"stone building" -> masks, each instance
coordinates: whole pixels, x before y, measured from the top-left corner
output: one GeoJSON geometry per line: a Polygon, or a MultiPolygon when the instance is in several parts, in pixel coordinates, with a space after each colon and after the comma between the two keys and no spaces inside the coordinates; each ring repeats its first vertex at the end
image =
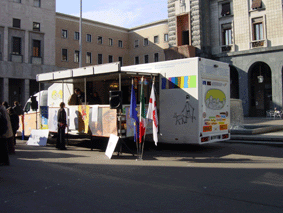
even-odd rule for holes
{"type": "Polygon", "coordinates": [[[0,91],[0,101],[8,101],[10,105],[15,101],[19,101],[22,105],[33,94],[38,91],[38,84],[36,81],[36,74],[53,71],[57,69],[55,66],[55,9],[55,0],[47,0],[43,1],[39,0],[2,0],[0,3],[0,91]]]}
{"type": "Polygon", "coordinates": [[[282,87],[283,45],[282,0],[180,0],[168,0],[169,45],[173,47],[177,47],[185,43],[196,48],[196,55],[230,63],[231,83],[231,98],[240,98],[243,102],[244,116],[265,116],[266,111],[275,107],[282,109],[282,87]]]}

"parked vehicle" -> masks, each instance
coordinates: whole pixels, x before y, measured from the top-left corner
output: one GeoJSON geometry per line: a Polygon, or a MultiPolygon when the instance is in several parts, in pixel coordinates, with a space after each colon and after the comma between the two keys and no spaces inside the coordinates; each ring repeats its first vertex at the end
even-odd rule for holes
{"type": "MultiPolygon", "coordinates": [[[[157,105],[159,122],[159,141],[167,143],[202,144],[226,140],[230,138],[229,130],[230,118],[230,70],[228,64],[203,58],[192,58],[121,67],[118,62],[49,73],[39,74],[36,79],[40,83],[54,83],[49,88],[47,94],[47,104],[40,102],[39,120],[41,123],[37,128],[47,128],[52,132],[57,132],[57,122],[56,117],[60,102],[64,101],[66,105],[68,117],[68,132],[74,134],[90,134],[94,136],[109,137],[111,133],[121,137],[134,137],[134,122],[130,115],[130,97],[132,82],[133,82],[137,98],[139,100],[141,87],[143,85],[146,102],[148,104],[153,77],[155,80],[157,105]],[[69,105],[68,100],[76,87],[84,92],[84,103],[77,105],[69,105]],[[122,91],[122,97],[119,97],[122,103],[122,109],[111,105],[112,94],[119,94],[112,91],[122,91]],[[101,100],[101,104],[91,104],[90,100],[94,92],[99,94],[101,100]],[[141,85],[141,76],[145,79],[144,84],[141,85]],[[42,109],[48,116],[42,116],[42,109]],[[43,119],[46,125],[42,125],[43,119]]],[[[146,132],[148,135],[152,133],[151,125],[148,125],[146,132]]]]}

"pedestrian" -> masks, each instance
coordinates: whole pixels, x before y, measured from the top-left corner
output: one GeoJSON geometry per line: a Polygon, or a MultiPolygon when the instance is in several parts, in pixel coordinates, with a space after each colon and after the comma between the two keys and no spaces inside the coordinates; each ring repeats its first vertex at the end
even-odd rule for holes
{"type": "Polygon", "coordinates": [[[13,144],[16,145],[16,135],[17,131],[19,128],[19,116],[15,113],[14,109],[10,107],[9,109],[8,107],[8,112],[10,116],[11,123],[14,136],[13,144]]]}
{"type": "Polygon", "coordinates": [[[60,149],[61,150],[66,150],[65,143],[65,129],[67,126],[66,116],[66,112],[64,108],[66,103],[62,102],[60,104],[60,110],[59,108],[57,116],[58,128],[58,135],[57,139],[56,148],[60,149]]]}
{"type": "Polygon", "coordinates": [[[12,136],[12,130],[9,116],[7,111],[0,101],[0,126],[1,124],[0,133],[0,165],[10,165],[8,151],[7,138],[13,137],[12,136]]]}
{"type": "Polygon", "coordinates": [[[21,106],[18,101],[14,101],[14,104],[13,109],[16,115],[17,114],[19,116],[24,114],[23,111],[22,107],[21,106]]]}
{"type": "Polygon", "coordinates": [[[7,109],[10,107],[7,101],[5,101],[1,104],[7,109]]]}

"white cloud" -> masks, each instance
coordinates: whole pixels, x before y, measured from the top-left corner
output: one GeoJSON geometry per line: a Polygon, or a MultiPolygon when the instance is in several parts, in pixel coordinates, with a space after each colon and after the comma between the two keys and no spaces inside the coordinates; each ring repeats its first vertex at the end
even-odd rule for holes
{"type": "MultiPolygon", "coordinates": [[[[93,20],[110,24],[118,26],[120,26],[128,28],[134,27],[136,22],[138,22],[138,20],[142,18],[142,10],[143,9],[139,8],[129,11],[123,11],[120,9],[112,8],[107,10],[93,11],[83,12],[82,16],[85,18],[93,20]]],[[[73,15],[77,16],[81,16],[78,14],[73,14],[73,15]]]]}

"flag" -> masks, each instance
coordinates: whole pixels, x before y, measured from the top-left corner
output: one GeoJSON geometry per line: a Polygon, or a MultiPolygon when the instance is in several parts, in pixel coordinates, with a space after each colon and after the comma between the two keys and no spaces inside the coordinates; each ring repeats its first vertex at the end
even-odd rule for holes
{"type": "Polygon", "coordinates": [[[158,134],[157,136],[158,130],[158,124],[157,107],[156,100],[154,90],[154,84],[153,82],[152,87],[150,98],[148,109],[148,110],[146,118],[152,120],[153,128],[153,139],[155,143],[156,147],[157,146],[158,138],[158,134]]]}
{"type": "Polygon", "coordinates": [[[141,88],[140,105],[140,115],[139,134],[140,138],[139,142],[142,143],[142,138],[145,134],[146,121],[145,104],[144,94],[143,87],[143,78],[142,76],[141,84],[141,88]]]}
{"type": "Polygon", "coordinates": [[[132,83],[131,94],[130,111],[130,117],[134,119],[134,129],[135,127],[134,134],[134,141],[137,142],[139,137],[139,123],[138,114],[136,108],[137,108],[136,101],[135,93],[134,88],[132,83]]]}

